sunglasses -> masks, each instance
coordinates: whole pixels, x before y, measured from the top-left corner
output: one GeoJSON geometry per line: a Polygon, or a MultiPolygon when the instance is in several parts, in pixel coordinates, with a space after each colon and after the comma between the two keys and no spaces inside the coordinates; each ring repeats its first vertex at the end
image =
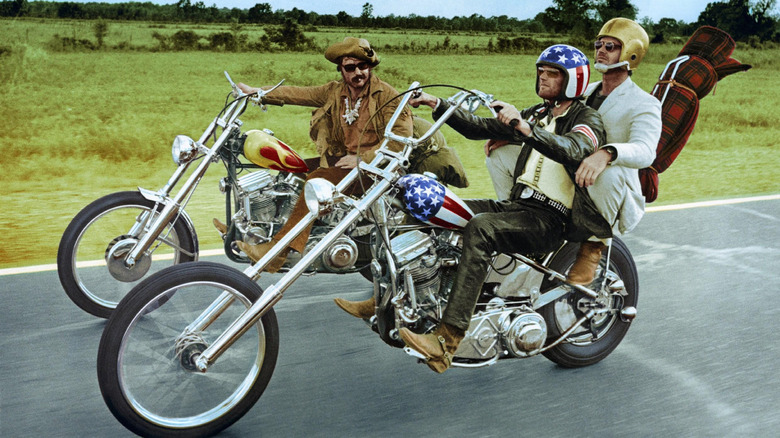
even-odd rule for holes
{"type": "Polygon", "coordinates": [[[607,52],[612,52],[613,50],[617,48],[618,49],[622,47],[621,45],[613,43],[614,42],[607,42],[597,41],[595,42],[594,43],[594,47],[597,51],[598,50],[603,46],[607,52]]]}
{"type": "Polygon", "coordinates": [[[561,73],[558,69],[552,68],[546,68],[539,66],[541,67],[537,67],[537,76],[541,76],[544,73],[546,73],[548,78],[553,79],[554,79],[558,78],[561,74],[561,73]]]}
{"type": "Polygon", "coordinates": [[[363,62],[356,64],[352,64],[342,65],[341,68],[345,71],[351,73],[355,71],[356,69],[365,70],[369,68],[369,67],[368,63],[364,62],[363,62]]]}

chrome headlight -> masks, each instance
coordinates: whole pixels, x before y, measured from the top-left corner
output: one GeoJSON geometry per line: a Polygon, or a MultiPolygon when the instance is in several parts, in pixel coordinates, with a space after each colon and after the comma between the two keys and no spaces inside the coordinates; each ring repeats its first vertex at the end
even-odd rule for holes
{"type": "Polygon", "coordinates": [[[173,141],[172,152],[173,161],[178,165],[191,161],[197,154],[198,148],[194,140],[185,135],[177,135],[173,141]]]}
{"type": "Polygon", "coordinates": [[[336,199],[340,197],[335,185],[328,181],[322,178],[314,178],[306,182],[304,189],[304,198],[307,206],[310,212],[320,215],[326,214],[332,210],[336,199]]]}

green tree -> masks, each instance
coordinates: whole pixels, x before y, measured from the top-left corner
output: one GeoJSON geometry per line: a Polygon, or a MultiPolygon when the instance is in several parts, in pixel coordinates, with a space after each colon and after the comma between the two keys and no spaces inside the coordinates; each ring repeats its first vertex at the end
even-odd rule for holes
{"type": "Polygon", "coordinates": [[[104,20],[100,19],[93,24],[93,30],[95,37],[97,41],[97,47],[102,48],[104,44],[104,40],[108,33],[109,28],[108,23],[104,20]]]}
{"type": "Polygon", "coordinates": [[[288,18],[280,28],[270,27],[265,28],[266,33],[261,39],[261,44],[265,45],[269,42],[274,43],[288,50],[298,51],[313,43],[312,39],[306,37],[298,25],[292,20],[288,18]]]}
{"type": "Polygon", "coordinates": [[[27,15],[29,11],[29,5],[27,0],[15,0],[11,1],[4,1],[0,2],[0,16],[15,17],[19,17],[27,15]]]}
{"type": "Polygon", "coordinates": [[[775,0],[760,1],[754,5],[750,4],[749,0],[730,0],[726,2],[713,2],[708,4],[699,16],[697,25],[710,25],[721,29],[729,33],[737,41],[747,41],[750,36],[756,36],[762,40],[772,39],[776,36],[775,31],[776,20],[769,13],[775,5],[775,0]]]}
{"type": "Polygon", "coordinates": [[[57,12],[57,18],[82,18],[83,12],[82,7],[80,4],[72,2],[64,2],[59,5],[57,12]]]}
{"type": "Polygon", "coordinates": [[[272,15],[271,5],[267,3],[258,3],[248,10],[247,17],[248,21],[254,23],[267,23],[270,19],[272,15]]]}
{"type": "Polygon", "coordinates": [[[602,0],[595,3],[595,8],[598,13],[601,22],[603,23],[613,18],[620,17],[636,20],[637,8],[628,0],[602,0]]]}
{"type": "Polygon", "coordinates": [[[591,30],[596,26],[595,13],[595,0],[553,0],[553,6],[546,8],[544,12],[540,13],[537,17],[541,18],[542,22],[547,32],[565,33],[583,36],[587,36],[594,32],[591,30]]]}
{"type": "Polygon", "coordinates": [[[363,26],[368,26],[372,24],[373,14],[373,6],[369,3],[365,3],[362,7],[362,12],[360,16],[360,21],[363,26]]]}

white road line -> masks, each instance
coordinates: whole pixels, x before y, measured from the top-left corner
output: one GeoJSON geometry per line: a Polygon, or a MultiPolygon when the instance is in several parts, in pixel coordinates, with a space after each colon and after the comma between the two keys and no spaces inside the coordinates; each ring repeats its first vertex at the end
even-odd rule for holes
{"type": "Polygon", "coordinates": [[[661,206],[652,206],[645,208],[646,212],[653,212],[679,210],[691,208],[707,207],[727,205],[737,204],[741,203],[759,201],[776,200],[780,199],[780,194],[773,194],[775,195],[770,195],[751,197],[707,201],[661,206]]]}
{"type": "MultiPolygon", "coordinates": [[[[678,210],[694,208],[720,206],[760,201],[775,200],[780,200],[780,194],[750,197],[697,202],[662,206],[651,206],[646,208],[646,212],[658,212],[678,210]]],[[[0,276],[49,271],[57,270],[56,264],[41,265],[13,268],[0,269],[0,276]]],[[[201,257],[225,254],[223,249],[214,249],[199,252],[201,257]]],[[[105,263],[101,261],[85,262],[95,266],[99,266],[105,263]]]]}

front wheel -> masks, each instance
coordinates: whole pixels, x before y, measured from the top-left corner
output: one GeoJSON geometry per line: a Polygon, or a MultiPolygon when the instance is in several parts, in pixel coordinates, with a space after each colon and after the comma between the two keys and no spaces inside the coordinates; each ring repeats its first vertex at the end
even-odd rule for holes
{"type": "Polygon", "coordinates": [[[196,235],[183,220],[178,220],[172,225],[167,225],[146,254],[142,254],[133,267],[127,267],[124,263],[125,256],[144,234],[162,206],[146,198],[140,192],[118,192],[103,197],[89,204],[75,216],[63,234],[57,254],[57,264],[60,281],[68,297],[81,309],[93,315],[107,319],[119,301],[141,279],[168,266],[195,260],[197,249],[196,235]]]}
{"type": "Polygon", "coordinates": [[[198,356],[235,320],[261,296],[263,290],[242,272],[227,266],[205,262],[194,262],[167,268],[143,281],[123,299],[107,323],[100,341],[97,360],[98,380],[102,395],[112,414],[128,429],[141,436],[208,436],[227,428],[247,412],[261,396],[271,378],[277,359],[279,343],[278,326],[274,311],[270,310],[229,348],[204,372],[198,372],[194,364],[198,356]],[[222,311],[214,311],[213,303],[224,303],[222,311]]]}
{"type": "MultiPolygon", "coordinates": [[[[606,262],[607,250],[603,252],[594,282],[590,285],[592,290],[599,290],[605,277],[606,281],[599,302],[610,312],[599,314],[588,320],[562,343],[543,353],[545,357],[561,366],[569,368],[587,366],[599,362],[611,353],[623,339],[630,326],[630,322],[621,318],[621,310],[627,307],[636,307],[638,299],[638,276],[635,263],[626,245],[619,238],[613,238],[610,262],[607,269],[606,262]],[[618,289],[619,281],[623,283],[623,288],[618,289]]],[[[540,313],[544,318],[548,327],[548,339],[552,340],[556,339],[584,315],[588,300],[581,295],[574,292],[541,308],[540,313]]],[[[565,273],[570,269],[574,262],[579,245],[570,243],[563,248],[552,261],[551,267],[558,272],[565,273]]],[[[547,290],[561,283],[547,280],[542,286],[542,290],[547,290]]]]}

